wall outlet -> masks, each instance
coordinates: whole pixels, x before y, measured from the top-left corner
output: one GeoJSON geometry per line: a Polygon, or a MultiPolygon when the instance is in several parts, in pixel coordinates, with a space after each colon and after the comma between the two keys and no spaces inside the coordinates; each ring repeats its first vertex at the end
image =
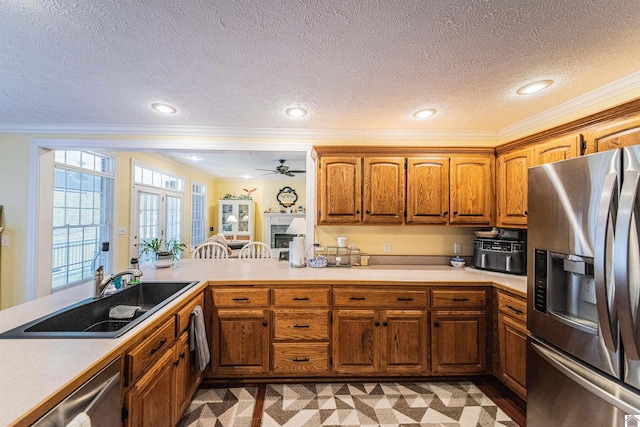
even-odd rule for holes
{"type": "Polygon", "coordinates": [[[118,230],[118,234],[121,235],[126,235],[127,231],[126,232],[126,227],[119,227],[118,230]]]}
{"type": "Polygon", "coordinates": [[[383,253],[390,253],[391,251],[391,246],[390,242],[384,242],[383,245],[383,253]]]}
{"type": "Polygon", "coordinates": [[[1,246],[6,247],[10,246],[9,245],[9,236],[3,236],[2,235],[1,246]]]}
{"type": "Polygon", "coordinates": [[[461,254],[461,243],[454,243],[453,247],[453,251],[455,255],[457,255],[461,254]]]}

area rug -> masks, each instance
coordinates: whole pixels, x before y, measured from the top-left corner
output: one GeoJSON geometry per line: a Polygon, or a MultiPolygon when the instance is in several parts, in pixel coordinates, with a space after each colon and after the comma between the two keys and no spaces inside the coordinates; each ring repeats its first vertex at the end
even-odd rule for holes
{"type": "Polygon", "coordinates": [[[190,404],[178,425],[180,427],[251,427],[258,389],[257,387],[237,388],[199,389],[196,393],[190,404]]]}
{"type": "Polygon", "coordinates": [[[280,384],[267,386],[262,417],[262,427],[270,427],[371,426],[389,427],[436,426],[459,427],[480,426],[499,426],[518,427],[514,422],[471,382],[436,382],[424,383],[402,382],[400,383],[342,383],[320,384],[280,384]]]}

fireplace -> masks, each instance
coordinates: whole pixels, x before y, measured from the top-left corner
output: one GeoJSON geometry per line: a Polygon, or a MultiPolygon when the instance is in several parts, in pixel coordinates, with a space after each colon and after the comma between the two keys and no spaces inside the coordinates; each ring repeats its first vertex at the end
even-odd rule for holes
{"type": "Polygon", "coordinates": [[[288,249],[288,243],[293,239],[294,235],[284,234],[295,217],[305,217],[305,214],[265,213],[265,225],[263,228],[263,242],[267,243],[272,249],[288,249]]]}

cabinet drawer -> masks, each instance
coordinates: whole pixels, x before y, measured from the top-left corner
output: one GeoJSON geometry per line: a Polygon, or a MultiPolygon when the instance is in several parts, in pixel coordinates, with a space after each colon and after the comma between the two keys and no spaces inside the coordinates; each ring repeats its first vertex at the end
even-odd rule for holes
{"type": "Polygon", "coordinates": [[[213,305],[217,307],[237,307],[260,306],[265,306],[269,304],[269,289],[257,289],[251,288],[243,289],[213,289],[213,305]]]}
{"type": "Polygon", "coordinates": [[[302,288],[280,289],[273,289],[273,305],[278,306],[303,307],[311,306],[324,307],[329,305],[329,288],[302,288]]]}
{"type": "Polygon", "coordinates": [[[177,324],[177,337],[184,331],[188,329],[190,321],[190,316],[197,305],[201,306],[204,314],[204,294],[200,293],[194,300],[189,303],[178,312],[176,320],[177,324]]]}
{"type": "Polygon", "coordinates": [[[159,327],[152,334],[133,349],[126,354],[126,359],[129,372],[129,380],[134,381],[164,354],[166,350],[170,348],[173,343],[175,336],[175,318],[172,317],[159,327]]]}
{"type": "Polygon", "coordinates": [[[328,310],[319,310],[303,311],[299,311],[286,311],[274,312],[275,330],[274,339],[279,340],[328,340],[328,310]]]}
{"type": "Polygon", "coordinates": [[[501,292],[498,292],[498,299],[499,311],[513,318],[521,321],[526,324],[527,312],[526,301],[501,292]]]}
{"type": "Polygon", "coordinates": [[[431,292],[432,307],[444,308],[459,307],[478,307],[482,308],[486,307],[487,299],[487,292],[483,289],[446,290],[442,289],[433,289],[431,292]]]}
{"type": "Polygon", "coordinates": [[[328,343],[306,343],[302,344],[274,343],[274,359],[273,372],[279,374],[321,375],[328,374],[328,343]]]}
{"type": "Polygon", "coordinates": [[[387,309],[400,308],[425,308],[427,304],[427,294],[426,290],[408,290],[404,289],[392,290],[376,290],[366,289],[351,288],[347,289],[334,289],[334,305],[348,307],[379,307],[387,309]]]}

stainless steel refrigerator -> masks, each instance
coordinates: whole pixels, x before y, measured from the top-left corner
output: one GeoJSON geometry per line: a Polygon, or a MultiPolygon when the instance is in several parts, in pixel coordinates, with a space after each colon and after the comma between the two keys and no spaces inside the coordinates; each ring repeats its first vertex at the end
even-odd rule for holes
{"type": "Polygon", "coordinates": [[[640,268],[639,232],[640,210],[640,147],[629,147],[529,168],[528,295],[528,328],[530,332],[527,353],[527,426],[625,426],[625,419],[635,414],[640,421],[640,268]]]}

